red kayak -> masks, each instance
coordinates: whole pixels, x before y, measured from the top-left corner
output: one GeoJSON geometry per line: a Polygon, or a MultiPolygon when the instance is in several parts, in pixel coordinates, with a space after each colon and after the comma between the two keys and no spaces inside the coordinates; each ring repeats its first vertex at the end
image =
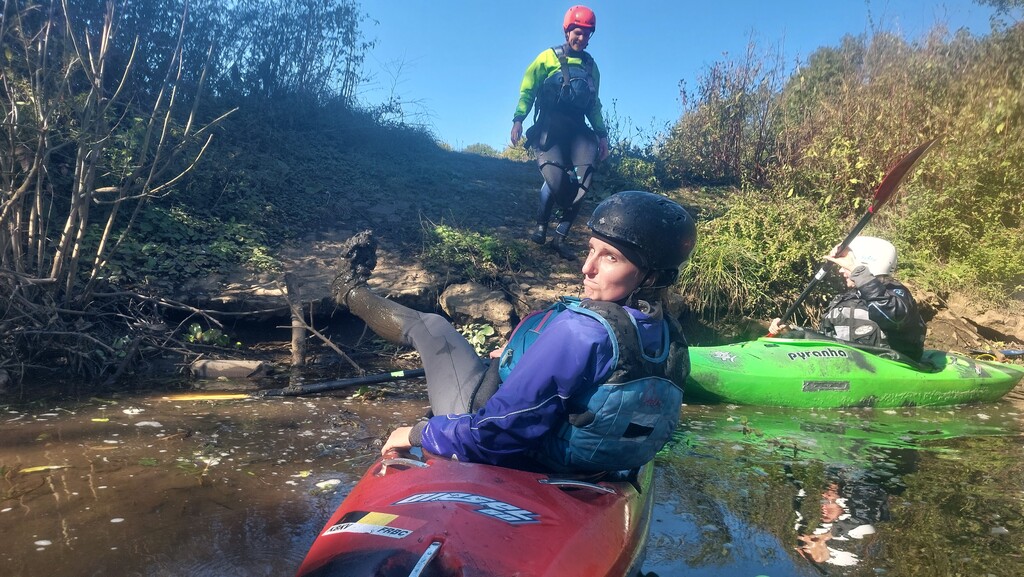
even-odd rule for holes
{"type": "Polygon", "coordinates": [[[296,577],[330,576],[359,577],[457,577],[538,576],[565,577],[634,576],[641,568],[653,504],[651,463],[636,471],[604,474],[586,479],[527,472],[494,466],[460,462],[429,456],[422,459],[413,457],[387,458],[375,462],[332,516],[311,547],[296,577]]]}

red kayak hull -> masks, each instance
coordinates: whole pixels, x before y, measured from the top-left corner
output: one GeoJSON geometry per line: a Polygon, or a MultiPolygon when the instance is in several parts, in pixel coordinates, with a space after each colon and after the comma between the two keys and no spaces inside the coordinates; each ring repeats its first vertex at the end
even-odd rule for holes
{"type": "Polygon", "coordinates": [[[631,473],[614,474],[589,482],[480,464],[463,463],[430,457],[423,459],[385,459],[374,463],[326,524],[297,572],[298,577],[331,576],[372,577],[420,575],[424,577],[555,577],[590,577],[635,575],[641,568],[653,504],[651,464],[631,473]]]}

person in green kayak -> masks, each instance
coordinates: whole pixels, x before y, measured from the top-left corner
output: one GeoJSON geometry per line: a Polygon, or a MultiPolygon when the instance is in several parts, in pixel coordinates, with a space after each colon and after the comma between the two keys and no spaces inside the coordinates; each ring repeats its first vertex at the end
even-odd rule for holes
{"type": "Polygon", "coordinates": [[[599,94],[600,74],[594,59],[585,51],[596,28],[596,16],[589,7],[576,5],[569,9],[562,20],[565,43],[541,52],[527,68],[521,84],[519,100],[513,117],[510,142],[516,146],[523,136],[523,122],[533,107],[535,111],[533,124],[526,132],[526,147],[534,152],[544,182],[541,188],[536,227],[530,237],[533,242],[543,245],[546,241],[548,227],[555,204],[560,208],[560,218],[550,244],[564,259],[575,260],[577,256],[566,240],[572,225],[579,213],[583,199],[591,185],[595,163],[604,160],[609,154],[607,132],[604,122],[599,94]]]}
{"type": "Polygon", "coordinates": [[[650,192],[623,191],[598,204],[590,221],[589,253],[581,269],[583,299],[565,297],[547,310],[529,315],[516,327],[504,348],[491,354],[491,361],[481,359],[466,338],[442,316],[411,309],[373,293],[365,284],[375,262],[375,241],[368,230],[355,236],[343,247],[341,269],[333,288],[336,302],[364,321],[370,329],[390,342],[415,348],[423,365],[432,415],[414,426],[396,428],[384,444],[382,453],[419,446],[426,452],[453,459],[529,470],[584,472],[632,469],[650,461],[669,439],[677,423],[682,401],[681,383],[689,372],[688,348],[677,321],[663,311],[665,296],[696,243],[696,224],[684,208],[667,198],[650,192]]]}
{"type": "MultiPolygon", "coordinates": [[[[866,236],[857,236],[842,254],[824,256],[826,260],[835,264],[844,280],[847,290],[833,298],[823,314],[819,332],[827,336],[863,345],[890,348],[918,362],[923,355],[926,326],[919,312],[916,302],[908,289],[893,278],[897,264],[897,251],[891,243],[881,238],[866,236]]],[[[793,327],[781,323],[781,319],[775,317],[770,324],[769,334],[777,335],[793,327]]]]}

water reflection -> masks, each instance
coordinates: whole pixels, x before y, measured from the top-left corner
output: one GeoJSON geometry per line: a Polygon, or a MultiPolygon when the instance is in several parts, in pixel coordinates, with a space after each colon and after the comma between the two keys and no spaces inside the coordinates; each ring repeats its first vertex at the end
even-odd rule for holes
{"type": "Polygon", "coordinates": [[[794,502],[796,513],[795,529],[799,543],[794,549],[805,559],[816,564],[826,563],[846,567],[855,566],[860,560],[859,547],[865,538],[874,535],[878,524],[889,520],[888,496],[877,479],[872,479],[870,473],[842,468],[826,468],[826,475],[830,480],[820,495],[820,500],[808,498],[808,491],[801,487],[794,502]],[[819,507],[813,514],[808,514],[804,501],[819,507]]]}
{"type": "Polygon", "coordinates": [[[1024,495],[1020,483],[1024,446],[1020,410],[1010,402],[989,405],[940,409],[817,411],[727,406],[687,406],[672,448],[661,455],[658,483],[659,499],[646,568],[662,577],[678,575],[867,575],[1024,574],[1019,552],[1024,544],[1024,495]],[[994,552],[1015,550],[1009,559],[994,552]]]}

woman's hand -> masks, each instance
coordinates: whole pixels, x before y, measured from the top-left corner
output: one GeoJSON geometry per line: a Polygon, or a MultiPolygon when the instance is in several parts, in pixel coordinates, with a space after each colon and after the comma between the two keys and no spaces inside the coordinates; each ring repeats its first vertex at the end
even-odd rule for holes
{"type": "Polygon", "coordinates": [[[409,438],[412,427],[406,426],[397,428],[392,432],[382,448],[381,452],[383,456],[391,450],[404,450],[412,448],[409,438]]]}
{"type": "Polygon", "coordinates": [[[514,121],[511,131],[510,139],[513,146],[517,145],[522,136],[522,129],[523,131],[522,121],[514,121]]]}

